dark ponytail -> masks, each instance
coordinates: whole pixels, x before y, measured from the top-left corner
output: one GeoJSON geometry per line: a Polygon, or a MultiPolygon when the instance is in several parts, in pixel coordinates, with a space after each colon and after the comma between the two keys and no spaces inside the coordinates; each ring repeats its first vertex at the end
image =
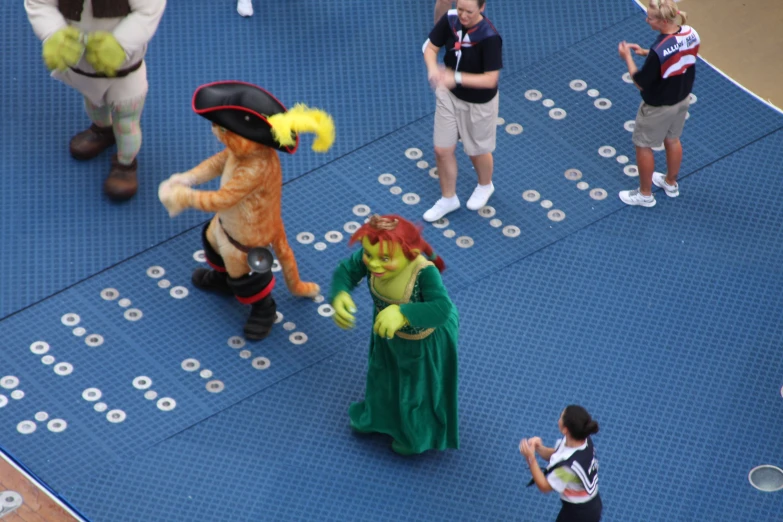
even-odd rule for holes
{"type": "Polygon", "coordinates": [[[577,440],[583,440],[590,436],[599,432],[599,427],[598,422],[593,419],[584,407],[577,405],[570,405],[565,408],[562,418],[563,423],[573,438],[577,440]]]}

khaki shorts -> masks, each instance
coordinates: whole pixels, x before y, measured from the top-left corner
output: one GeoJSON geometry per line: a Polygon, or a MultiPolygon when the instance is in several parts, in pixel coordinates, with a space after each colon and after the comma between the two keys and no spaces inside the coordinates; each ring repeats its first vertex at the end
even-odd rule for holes
{"type": "Polygon", "coordinates": [[[439,88],[436,92],[436,108],[434,122],[433,142],[435,147],[449,148],[456,145],[460,137],[462,139],[464,152],[469,156],[476,156],[493,152],[496,147],[497,120],[499,105],[499,91],[491,101],[481,104],[469,103],[459,99],[447,89],[439,88]]]}
{"type": "Polygon", "coordinates": [[[676,105],[666,106],[652,106],[641,101],[637,114],[632,139],[635,146],[649,148],[661,146],[665,139],[678,139],[682,133],[691,98],[687,97],[676,105]]]}

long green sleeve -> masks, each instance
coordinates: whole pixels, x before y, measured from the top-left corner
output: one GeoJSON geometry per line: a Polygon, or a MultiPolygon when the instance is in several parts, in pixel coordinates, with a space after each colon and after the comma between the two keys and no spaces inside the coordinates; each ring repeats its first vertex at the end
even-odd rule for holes
{"type": "Polygon", "coordinates": [[[329,296],[329,302],[331,303],[339,292],[344,291],[350,293],[356,287],[367,274],[367,268],[362,260],[363,250],[359,249],[348,258],[341,261],[338,265],[333,274],[329,296]]]}
{"type": "Polygon", "coordinates": [[[433,266],[428,266],[420,271],[418,277],[420,289],[422,293],[422,302],[404,304],[400,306],[401,312],[408,320],[411,326],[418,328],[432,328],[444,325],[452,312],[454,306],[443,284],[439,271],[433,266]]]}

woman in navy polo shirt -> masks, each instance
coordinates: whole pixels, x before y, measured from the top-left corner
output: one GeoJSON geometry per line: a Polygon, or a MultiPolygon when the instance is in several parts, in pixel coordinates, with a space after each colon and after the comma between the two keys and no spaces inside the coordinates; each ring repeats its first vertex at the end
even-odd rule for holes
{"type": "Polygon", "coordinates": [[[423,216],[425,221],[435,222],[461,206],[456,193],[457,163],[455,153],[457,142],[461,137],[465,153],[469,156],[478,175],[478,184],[467,203],[469,210],[478,210],[484,206],[494,191],[492,181],[498,110],[498,82],[502,61],[502,40],[497,30],[484,15],[485,0],[457,0],[456,9],[448,11],[436,24],[430,33],[428,42],[424,50],[424,60],[427,67],[429,80],[436,93],[436,108],[433,133],[434,149],[442,196],[423,216]],[[439,49],[445,46],[444,66],[438,66],[437,59],[439,49]]]}

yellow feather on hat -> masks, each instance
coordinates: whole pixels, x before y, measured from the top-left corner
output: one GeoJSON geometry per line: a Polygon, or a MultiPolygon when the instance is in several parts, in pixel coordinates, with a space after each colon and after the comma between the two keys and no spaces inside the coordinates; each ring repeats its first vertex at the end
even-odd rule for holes
{"type": "Polygon", "coordinates": [[[286,112],[268,117],[268,121],[276,141],[282,145],[291,146],[295,145],[294,133],[298,134],[306,132],[316,134],[316,138],[312,145],[312,150],[316,152],[327,152],[335,140],[335,127],[332,117],[324,111],[319,109],[311,109],[301,103],[296,105],[286,112]]]}

